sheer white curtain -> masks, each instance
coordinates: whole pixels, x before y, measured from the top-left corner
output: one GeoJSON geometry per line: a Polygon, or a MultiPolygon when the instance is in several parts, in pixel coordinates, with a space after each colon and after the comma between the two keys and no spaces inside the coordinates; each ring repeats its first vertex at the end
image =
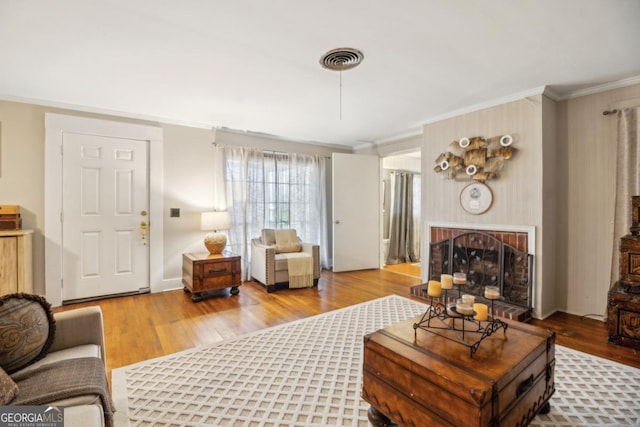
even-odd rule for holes
{"type": "Polygon", "coordinates": [[[609,286],[613,287],[619,278],[619,248],[620,238],[629,233],[631,222],[631,196],[640,195],[640,107],[622,109],[618,114],[618,122],[616,187],[613,253],[611,271],[611,282],[609,286]]]}
{"type": "Polygon", "coordinates": [[[222,146],[216,148],[216,156],[222,160],[227,208],[230,214],[231,225],[228,248],[242,256],[243,265],[242,280],[249,280],[250,252],[251,239],[259,237],[263,228],[295,228],[299,237],[306,242],[319,243],[321,253],[321,265],[326,269],[328,256],[328,241],[326,208],[325,159],[319,156],[265,152],[257,148],[222,146]]]}
{"type": "Polygon", "coordinates": [[[290,215],[289,228],[295,228],[300,238],[306,242],[318,243],[320,247],[320,260],[322,268],[328,268],[328,233],[326,187],[326,160],[323,156],[313,155],[289,154],[290,168],[290,215]]]}

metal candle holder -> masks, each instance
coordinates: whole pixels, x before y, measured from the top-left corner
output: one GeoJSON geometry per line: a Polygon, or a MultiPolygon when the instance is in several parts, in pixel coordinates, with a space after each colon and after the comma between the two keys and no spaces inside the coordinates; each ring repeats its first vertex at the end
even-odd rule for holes
{"type": "Polygon", "coordinates": [[[430,301],[430,305],[419,321],[413,325],[415,338],[417,338],[417,330],[421,329],[458,343],[463,345],[470,349],[470,358],[474,355],[483,340],[499,330],[502,329],[505,336],[508,324],[494,317],[494,299],[490,299],[491,303],[490,308],[490,314],[486,321],[475,320],[474,317],[478,314],[474,311],[470,314],[465,314],[459,313],[455,307],[447,308],[447,291],[445,288],[444,293],[444,304],[434,300],[434,296],[429,296],[430,301]],[[465,340],[466,333],[479,334],[478,339],[470,343],[465,340]],[[444,333],[439,331],[455,331],[454,335],[444,333]],[[451,316],[448,312],[449,309],[457,315],[451,316]],[[461,320],[461,325],[457,325],[457,319],[461,320]],[[467,322],[471,324],[471,328],[466,327],[467,322]],[[452,319],[450,323],[446,323],[448,319],[452,319]],[[432,320],[437,323],[432,325],[432,320]]]}

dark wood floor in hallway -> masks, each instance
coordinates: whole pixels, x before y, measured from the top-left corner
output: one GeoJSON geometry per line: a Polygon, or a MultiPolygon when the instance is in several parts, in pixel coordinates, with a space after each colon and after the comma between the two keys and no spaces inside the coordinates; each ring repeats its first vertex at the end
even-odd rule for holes
{"type": "MultiPolygon", "coordinates": [[[[113,369],[141,361],[220,341],[258,330],[393,294],[410,298],[409,291],[411,287],[422,282],[417,278],[384,270],[367,270],[363,271],[337,273],[323,271],[318,287],[306,289],[286,289],[268,294],[262,286],[254,282],[242,283],[239,295],[230,296],[228,291],[198,303],[192,302],[189,295],[180,290],[149,294],[112,298],[61,307],[55,311],[68,310],[79,306],[100,305],[104,314],[107,361],[109,373],[113,369]]],[[[533,321],[537,325],[555,330],[558,344],[640,368],[640,356],[636,350],[607,343],[606,324],[601,321],[558,313],[542,321],[533,321]]]]}

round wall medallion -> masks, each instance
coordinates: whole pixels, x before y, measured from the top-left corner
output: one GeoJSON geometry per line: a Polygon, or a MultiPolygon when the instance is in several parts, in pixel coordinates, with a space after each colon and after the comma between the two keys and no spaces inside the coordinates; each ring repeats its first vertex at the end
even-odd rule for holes
{"type": "Polygon", "coordinates": [[[460,204],[466,211],[472,214],[481,214],[487,211],[491,207],[493,197],[490,188],[484,184],[480,183],[473,183],[466,186],[462,191],[460,195],[460,204]]]}

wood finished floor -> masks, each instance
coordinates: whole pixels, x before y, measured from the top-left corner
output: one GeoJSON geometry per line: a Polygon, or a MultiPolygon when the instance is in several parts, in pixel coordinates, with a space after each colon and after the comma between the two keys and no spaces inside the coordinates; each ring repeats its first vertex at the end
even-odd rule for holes
{"type": "MultiPolygon", "coordinates": [[[[338,273],[323,271],[318,287],[307,289],[287,289],[268,294],[261,285],[254,282],[243,283],[238,296],[229,296],[228,291],[198,303],[191,302],[190,295],[180,290],[115,298],[69,305],[54,310],[63,311],[82,306],[101,305],[104,317],[108,377],[111,378],[111,370],[137,362],[224,340],[254,331],[393,294],[409,298],[410,287],[420,283],[420,279],[384,270],[366,270],[354,272],[338,273]]],[[[601,321],[562,313],[557,313],[547,319],[533,323],[556,331],[556,340],[558,344],[622,363],[640,368],[640,351],[607,343],[607,325],[601,321]]]]}
{"type": "Polygon", "coordinates": [[[383,269],[397,273],[415,277],[420,279],[421,275],[421,271],[419,263],[400,263],[402,264],[388,265],[384,265],[383,269]]]}

